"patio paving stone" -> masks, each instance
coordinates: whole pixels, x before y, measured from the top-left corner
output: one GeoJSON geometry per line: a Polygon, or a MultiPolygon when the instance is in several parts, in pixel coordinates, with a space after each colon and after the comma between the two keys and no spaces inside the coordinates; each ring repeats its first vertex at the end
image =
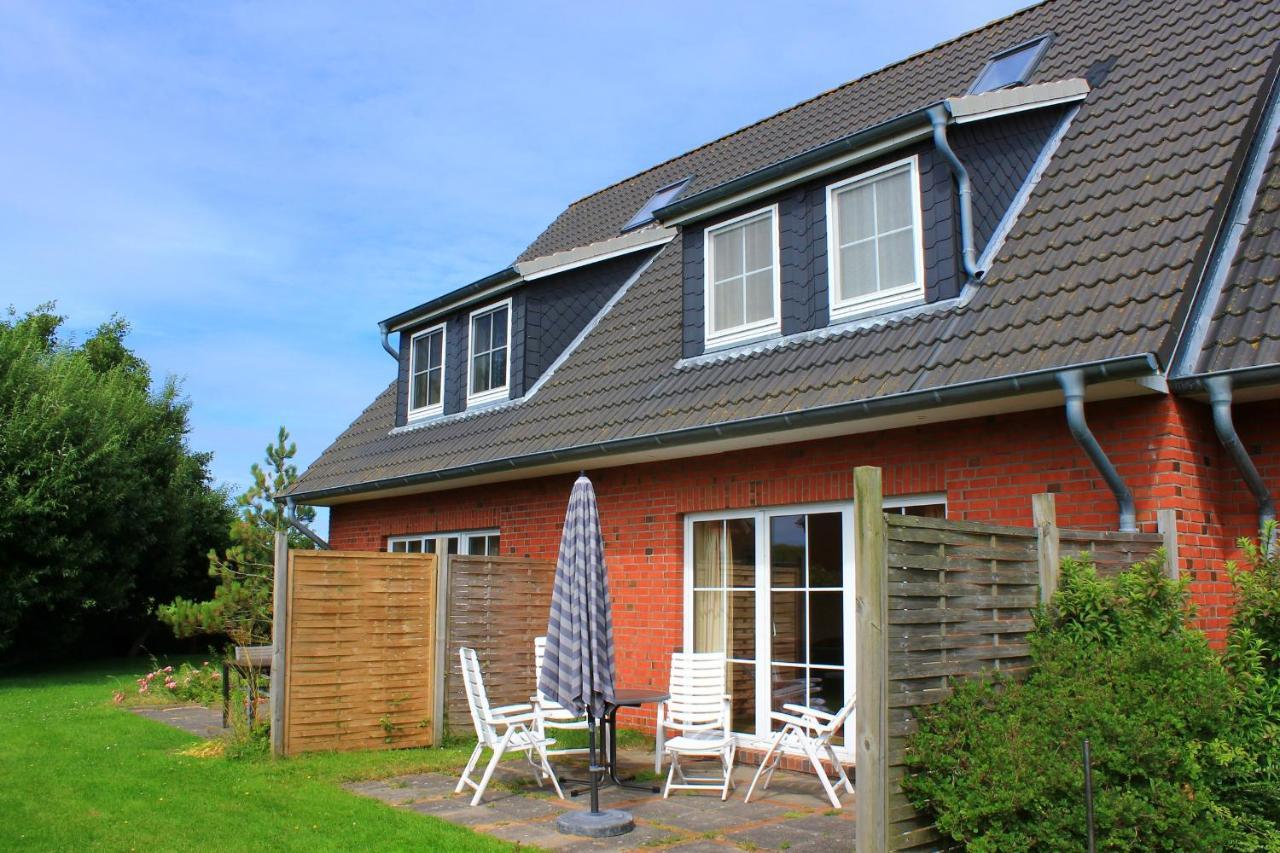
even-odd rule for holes
{"type": "Polygon", "coordinates": [[[221,735],[226,731],[221,725],[221,711],[198,705],[183,705],[166,707],[138,707],[130,709],[137,715],[166,724],[202,738],[213,738],[221,735]]]}
{"type": "Polygon", "coordinates": [[[350,784],[346,786],[347,790],[366,796],[371,797],[392,805],[397,805],[415,801],[422,798],[423,794],[412,787],[388,784],[384,781],[373,781],[350,784]]]}
{"type": "Polygon", "coordinates": [[[748,804],[732,798],[726,802],[722,802],[713,794],[702,794],[698,793],[664,799],[655,794],[650,801],[638,803],[632,810],[636,817],[683,829],[696,834],[711,831],[728,831],[738,827],[783,816],[786,810],[775,805],[753,802],[748,804]]]}

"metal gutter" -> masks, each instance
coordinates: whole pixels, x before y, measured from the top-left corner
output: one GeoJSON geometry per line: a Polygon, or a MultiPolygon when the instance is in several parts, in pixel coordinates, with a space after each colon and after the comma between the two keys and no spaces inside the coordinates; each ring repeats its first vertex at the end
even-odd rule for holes
{"type": "Polygon", "coordinates": [[[1175,393],[1182,394],[1196,393],[1207,390],[1209,380],[1215,377],[1227,377],[1231,379],[1233,387],[1237,389],[1250,386],[1280,384],[1280,364],[1268,364],[1264,365],[1249,366],[1208,373],[1171,378],[1168,385],[1175,393]]]}
{"type": "Polygon", "coordinates": [[[379,323],[380,328],[384,328],[389,332],[397,331],[406,326],[426,318],[430,315],[462,307],[470,302],[487,298],[502,292],[519,283],[522,279],[518,271],[513,267],[508,267],[437,298],[387,318],[379,323]]]}
{"type": "Polygon", "coordinates": [[[399,351],[389,343],[390,330],[384,320],[379,323],[379,328],[382,348],[395,360],[399,363],[399,351]]]}
{"type": "Polygon", "coordinates": [[[1258,505],[1258,529],[1260,533],[1266,530],[1268,523],[1275,520],[1276,514],[1274,502],[1262,477],[1235,429],[1232,416],[1232,379],[1222,374],[1204,379],[1204,384],[1209,393],[1215,431],[1237,468],[1258,505]]]}
{"type": "Polygon", "coordinates": [[[284,517],[289,525],[305,536],[322,550],[331,550],[330,544],[313,531],[305,524],[296,518],[296,501],[294,496],[285,497],[286,509],[284,517]]]}
{"type": "Polygon", "coordinates": [[[1135,505],[1132,493],[1092,433],[1087,423],[1084,410],[1086,380],[1084,371],[1080,369],[1058,372],[1057,379],[1064,393],[1067,422],[1071,433],[1105,481],[1115,497],[1119,508],[1119,530],[1126,532],[1137,531],[1135,505]]]}
{"type": "MultiPolygon", "coordinates": [[[[840,403],[797,412],[769,415],[654,434],[602,441],[556,450],[538,452],[450,468],[325,489],[300,490],[290,497],[307,501],[450,480],[541,465],[592,460],[613,454],[694,444],[703,441],[767,434],[805,426],[814,426],[953,405],[1059,389],[1059,367],[992,379],[977,380],[936,389],[907,391],[863,401],[840,403]]],[[[1146,353],[1083,364],[1075,368],[1086,381],[1130,379],[1159,373],[1159,366],[1153,354],[1146,353]]]]}
{"type": "Polygon", "coordinates": [[[977,266],[974,239],[972,200],[972,188],[968,171],[949,144],[946,130],[950,114],[945,106],[939,105],[928,109],[927,114],[932,127],[932,134],[935,147],[947,161],[956,180],[959,200],[959,212],[962,243],[962,261],[967,278],[971,281],[980,280],[985,272],[977,266]]]}

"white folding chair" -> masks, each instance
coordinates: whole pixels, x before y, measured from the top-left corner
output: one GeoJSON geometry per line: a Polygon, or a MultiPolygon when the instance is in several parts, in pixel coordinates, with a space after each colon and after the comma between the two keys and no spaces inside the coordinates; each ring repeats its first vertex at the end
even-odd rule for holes
{"type": "MultiPolygon", "coordinates": [[[[538,708],[544,733],[547,729],[587,731],[588,727],[587,719],[576,715],[558,703],[545,696],[540,687],[535,687],[535,694],[530,701],[538,708]]],[[[543,667],[547,640],[545,636],[535,637],[535,684],[536,686],[543,667]]],[[[588,753],[588,747],[578,748],[548,749],[546,753],[550,756],[588,753]]]]}
{"type": "Polygon", "coordinates": [[[470,805],[478,804],[499,762],[507,751],[523,751],[533,769],[539,785],[549,778],[558,796],[564,798],[557,778],[548,761],[546,748],[555,741],[547,739],[541,729],[538,711],[529,703],[490,708],[477,656],[473,649],[461,648],[460,655],[464,687],[477,736],[478,742],[455,789],[455,793],[460,793],[466,785],[476,790],[470,805]],[[493,752],[479,784],[469,778],[486,746],[493,752]]]}
{"type": "Polygon", "coordinates": [[[771,712],[772,721],[783,723],[783,728],[775,734],[748,790],[745,801],[749,802],[757,784],[764,775],[763,789],[767,788],[784,752],[800,752],[811,762],[826,793],[835,808],[841,808],[842,804],[823,767],[822,758],[827,758],[836,770],[839,779],[850,794],[854,792],[854,788],[831,743],[832,737],[843,727],[854,711],[855,701],[851,698],[835,715],[796,704],[783,704],[783,710],[791,713],[771,712]]]}
{"type": "Polygon", "coordinates": [[[664,753],[671,763],[663,793],[665,799],[673,789],[718,789],[724,801],[731,789],[735,744],[730,727],[730,703],[726,693],[726,659],[723,653],[675,653],[672,658],[670,696],[659,708],[658,727],[664,753]],[[680,765],[681,758],[718,758],[722,770],[719,776],[688,776],[680,765]],[[668,729],[676,733],[674,737],[666,734],[668,729]]]}

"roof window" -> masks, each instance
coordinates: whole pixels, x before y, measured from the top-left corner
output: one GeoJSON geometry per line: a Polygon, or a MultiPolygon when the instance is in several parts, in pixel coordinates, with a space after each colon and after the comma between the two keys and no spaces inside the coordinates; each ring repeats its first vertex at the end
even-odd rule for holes
{"type": "Polygon", "coordinates": [[[1046,50],[1051,40],[1051,35],[1046,34],[996,54],[990,58],[969,90],[969,94],[978,94],[1026,83],[1046,50]]]}
{"type": "Polygon", "coordinates": [[[692,179],[692,175],[659,189],[647,200],[621,230],[625,232],[649,223],[654,220],[654,211],[671,203],[692,179]]]}

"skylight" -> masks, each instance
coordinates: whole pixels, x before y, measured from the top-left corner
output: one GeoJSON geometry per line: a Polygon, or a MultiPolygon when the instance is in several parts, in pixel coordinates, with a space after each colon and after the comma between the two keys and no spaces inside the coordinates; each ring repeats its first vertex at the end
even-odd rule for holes
{"type": "Polygon", "coordinates": [[[1026,83],[1042,56],[1050,41],[1050,35],[1045,35],[996,54],[991,57],[978,76],[968,94],[977,94],[1026,83]]]}
{"type": "Polygon", "coordinates": [[[644,225],[654,220],[654,211],[672,202],[692,179],[691,176],[659,189],[648,199],[622,229],[624,232],[644,225]]]}

